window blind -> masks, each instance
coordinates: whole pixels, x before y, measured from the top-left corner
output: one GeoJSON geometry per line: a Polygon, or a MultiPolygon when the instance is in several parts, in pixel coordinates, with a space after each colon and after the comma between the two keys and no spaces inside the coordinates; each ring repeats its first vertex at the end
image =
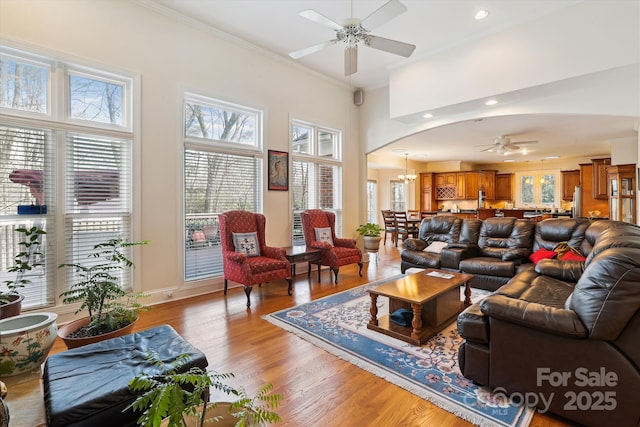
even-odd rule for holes
{"type": "Polygon", "coordinates": [[[341,193],[341,166],[323,164],[318,162],[293,160],[292,168],[293,216],[293,245],[304,245],[304,238],[300,215],[301,211],[314,208],[332,211],[336,214],[336,234],[341,236],[342,228],[341,193]]]}
{"type": "MultiPolygon", "coordinates": [[[[65,263],[82,263],[88,266],[97,264],[100,260],[88,258],[94,245],[116,238],[128,240],[131,233],[131,140],[99,137],[89,135],[69,134],[66,141],[65,200],[65,263]]],[[[123,272],[124,276],[120,277],[123,288],[127,291],[131,290],[130,272],[123,272]]],[[[67,284],[75,282],[74,271],[67,269],[67,284]]]]}
{"type": "Polygon", "coordinates": [[[219,214],[226,211],[239,209],[254,212],[261,212],[261,193],[262,159],[249,155],[229,154],[190,149],[186,149],[184,158],[185,236],[185,280],[194,280],[209,277],[221,276],[223,272],[219,228],[219,214]]]}
{"type": "Polygon", "coordinates": [[[47,307],[55,303],[54,279],[56,268],[53,247],[55,240],[54,216],[55,212],[55,182],[54,178],[55,156],[51,130],[0,125],[0,282],[16,279],[16,274],[6,271],[14,265],[15,255],[22,251],[20,243],[22,236],[15,229],[38,227],[48,232],[40,237],[41,247],[41,254],[30,260],[30,264],[43,264],[26,273],[24,278],[32,281],[18,291],[26,297],[23,303],[23,309],[47,307]],[[47,205],[47,213],[18,215],[18,205],[47,205]]]}

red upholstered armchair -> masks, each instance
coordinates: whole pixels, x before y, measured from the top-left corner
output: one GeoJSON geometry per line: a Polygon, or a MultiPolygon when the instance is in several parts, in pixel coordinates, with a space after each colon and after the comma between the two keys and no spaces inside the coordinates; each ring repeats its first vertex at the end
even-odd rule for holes
{"type": "Polygon", "coordinates": [[[222,213],[219,218],[224,274],[224,295],[227,291],[228,280],[242,284],[247,298],[247,307],[250,307],[250,295],[253,285],[280,279],[286,279],[288,283],[288,294],[291,295],[292,290],[291,266],[285,255],[285,249],[267,246],[265,242],[265,231],[266,219],[264,215],[246,211],[236,210],[222,213]]]}
{"type": "Polygon", "coordinates": [[[339,267],[345,265],[357,263],[359,267],[359,274],[362,278],[362,253],[356,246],[355,240],[346,238],[337,238],[335,234],[335,213],[318,209],[312,209],[301,212],[301,217],[306,246],[310,248],[315,248],[322,249],[322,253],[321,258],[318,264],[318,279],[320,282],[320,266],[323,265],[329,266],[331,270],[335,275],[335,282],[337,285],[339,267]]]}

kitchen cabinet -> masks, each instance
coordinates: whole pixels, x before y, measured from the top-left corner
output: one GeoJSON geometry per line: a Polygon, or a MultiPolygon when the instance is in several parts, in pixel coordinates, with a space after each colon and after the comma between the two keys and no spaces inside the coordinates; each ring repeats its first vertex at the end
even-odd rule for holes
{"type": "Polygon", "coordinates": [[[562,187],[562,200],[569,201],[573,201],[575,187],[580,185],[580,170],[568,170],[566,171],[561,171],[562,187]]]}
{"type": "Polygon", "coordinates": [[[479,176],[479,172],[464,172],[465,176],[465,198],[472,199],[477,199],[478,195],[479,176]]]}
{"type": "Polygon", "coordinates": [[[495,174],[495,200],[513,200],[513,184],[514,174],[510,173],[504,174],[495,174]]]}
{"type": "Polygon", "coordinates": [[[594,169],[592,163],[585,163],[583,164],[579,164],[580,168],[581,186],[581,203],[580,216],[586,217],[590,211],[597,210],[601,212],[600,217],[609,217],[609,206],[608,199],[602,200],[596,199],[593,197],[594,193],[593,188],[593,177],[594,169]]]}
{"type": "Polygon", "coordinates": [[[592,180],[593,178],[593,198],[600,200],[608,200],[608,193],[607,188],[608,184],[607,179],[607,169],[611,164],[611,158],[600,158],[598,159],[592,159],[593,171],[592,180]]]}
{"type": "Polygon", "coordinates": [[[483,191],[485,195],[486,200],[495,200],[495,179],[496,171],[479,171],[479,184],[478,189],[483,191]]]}
{"type": "Polygon", "coordinates": [[[469,198],[467,193],[466,192],[465,182],[466,182],[465,178],[465,174],[464,172],[460,172],[456,174],[456,195],[457,199],[464,199],[469,198]]]}
{"type": "Polygon", "coordinates": [[[456,178],[457,172],[447,172],[445,173],[438,173],[434,174],[435,176],[435,187],[454,187],[456,184],[457,176],[456,178]]]}
{"type": "Polygon", "coordinates": [[[435,200],[457,200],[457,191],[456,187],[457,177],[457,172],[448,172],[446,173],[438,173],[434,174],[435,186],[435,200]]]}
{"type": "Polygon", "coordinates": [[[420,184],[421,188],[420,197],[420,210],[425,211],[433,211],[437,209],[435,198],[434,185],[434,178],[433,173],[420,173],[420,184]]]}
{"type": "Polygon", "coordinates": [[[635,179],[635,164],[627,164],[625,165],[615,165],[607,168],[607,173],[609,204],[609,218],[612,220],[621,221],[635,224],[635,214],[636,210],[635,203],[636,186],[635,179]]]}

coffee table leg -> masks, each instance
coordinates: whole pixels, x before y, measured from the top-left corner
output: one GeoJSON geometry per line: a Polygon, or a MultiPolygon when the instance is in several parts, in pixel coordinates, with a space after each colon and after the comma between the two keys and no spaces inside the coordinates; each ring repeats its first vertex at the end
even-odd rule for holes
{"type": "Polygon", "coordinates": [[[378,295],[376,294],[371,293],[370,295],[371,301],[371,305],[370,310],[371,318],[369,322],[370,324],[374,325],[378,325],[377,314],[378,314],[377,301],[378,295]]]}
{"type": "Polygon", "coordinates": [[[465,282],[465,288],[464,292],[465,298],[464,303],[465,307],[467,307],[471,305],[471,289],[469,283],[469,281],[465,282]]]}
{"type": "Polygon", "coordinates": [[[422,312],[422,306],[419,304],[410,304],[413,311],[413,316],[412,325],[413,329],[411,337],[415,339],[420,340],[420,336],[422,331],[422,320],[421,316],[422,312]]]}

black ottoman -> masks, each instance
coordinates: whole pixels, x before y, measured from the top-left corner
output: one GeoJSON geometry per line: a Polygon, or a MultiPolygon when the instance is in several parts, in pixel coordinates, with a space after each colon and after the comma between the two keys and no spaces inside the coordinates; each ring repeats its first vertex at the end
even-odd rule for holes
{"type": "Polygon", "coordinates": [[[170,325],[163,325],[155,328],[89,345],[50,356],[45,363],[43,378],[46,419],[48,427],[69,427],[134,426],[141,413],[130,409],[123,413],[124,409],[135,400],[135,395],[129,391],[128,384],[131,379],[143,371],[147,373],[162,373],[144,359],[151,349],[158,353],[162,361],[169,363],[179,355],[185,353],[190,355],[190,361],[182,368],[185,371],[195,366],[205,369],[208,363],[204,354],[186,341],[170,325]]]}

